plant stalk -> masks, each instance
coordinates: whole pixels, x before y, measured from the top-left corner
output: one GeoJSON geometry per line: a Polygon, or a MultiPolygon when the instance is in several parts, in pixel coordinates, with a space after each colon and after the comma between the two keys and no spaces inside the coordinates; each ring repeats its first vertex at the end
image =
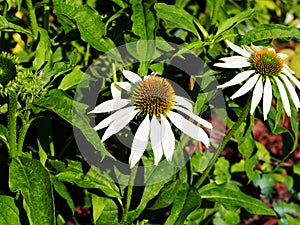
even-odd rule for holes
{"type": "Polygon", "coordinates": [[[230,130],[226,135],[223,140],[210,162],[208,166],[200,177],[194,185],[194,187],[199,188],[204,181],[215,164],[215,163],[217,160],[222,151],[225,147],[228,142],[232,137],[244,121],[246,118],[249,112],[251,104],[251,97],[249,97],[238,119],[234,124],[230,130]]]}
{"type": "Polygon", "coordinates": [[[128,214],[131,201],[132,195],[134,184],[135,178],[138,170],[138,166],[136,164],[131,170],[129,181],[126,193],[123,209],[122,217],[121,222],[126,223],[127,221],[128,214]]]}
{"type": "Polygon", "coordinates": [[[27,7],[29,11],[29,15],[31,26],[32,31],[34,39],[35,40],[37,40],[38,36],[38,24],[36,16],[34,6],[33,8],[32,0],[26,0],[27,7]]]}
{"type": "Polygon", "coordinates": [[[9,154],[11,158],[14,158],[18,156],[17,147],[17,95],[12,90],[8,95],[9,99],[8,106],[8,138],[9,150],[9,154]]]}

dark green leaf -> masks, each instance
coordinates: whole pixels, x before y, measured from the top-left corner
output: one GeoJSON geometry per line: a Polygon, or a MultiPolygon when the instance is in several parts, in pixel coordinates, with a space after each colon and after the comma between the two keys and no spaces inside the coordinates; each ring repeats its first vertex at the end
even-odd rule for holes
{"type": "Polygon", "coordinates": [[[112,157],[103,144],[100,139],[96,131],[91,127],[89,123],[89,119],[86,115],[87,106],[81,103],[75,101],[69,97],[66,93],[61,90],[53,89],[48,94],[48,95],[43,98],[38,99],[34,101],[34,104],[40,107],[45,108],[57,114],[62,118],[71,124],[79,129],[90,143],[95,147],[95,149],[101,152],[103,156],[107,156],[112,157]]]}
{"type": "Polygon", "coordinates": [[[52,183],[55,190],[61,197],[65,199],[71,210],[74,215],[74,213],[75,207],[71,196],[66,187],[62,182],[58,180],[55,176],[51,175],[50,178],[52,183]]]}
{"type": "Polygon", "coordinates": [[[14,200],[12,197],[1,195],[0,198],[0,224],[11,225],[21,225],[21,223],[19,217],[19,211],[15,204],[14,200]]]}
{"type": "Polygon", "coordinates": [[[259,200],[247,195],[242,192],[236,187],[228,184],[218,185],[211,183],[207,185],[206,185],[199,190],[199,193],[202,199],[206,199],[211,201],[220,203],[227,206],[236,207],[243,207],[249,212],[253,214],[271,215],[275,215],[274,211],[259,200]]]}
{"type": "Polygon", "coordinates": [[[282,25],[274,24],[263,24],[257,26],[248,32],[242,37],[241,44],[248,44],[268,39],[272,40],[274,39],[289,38],[293,38],[300,39],[300,29],[295,27],[287,27],[282,25]]]}
{"type": "Polygon", "coordinates": [[[211,25],[215,25],[217,21],[223,21],[227,19],[226,11],[223,8],[225,4],[225,0],[209,0],[208,2],[207,0],[207,5],[210,17],[211,23],[211,25]]]}
{"type": "Polygon", "coordinates": [[[29,220],[31,225],[51,225],[55,224],[54,206],[52,189],[50,179],[49,173],[42,165],[38,160],[26,158],[18,158],[12,160],[9,170],[9,185],[11,190],[15,192],[20,191],[24,198],[23,203],[25,209],[29,220]]]}
{"type": "Polygon", "coordinates": [[[98,170],[93,166],[86,172],[83,171],[83,166],[81,162],[73,161],[68,160],[68,164],[66,169],[58,174],[57,175],[58,180],[66,182],[74,183],[79,186],[83,188],[95,188],[100,190],[110,197],[114,197],[121,198],[119,190],[113,180],[108,176],[104,175],[98,170]]]}
{"type": "Polygon", "coordinates": [[[195,21],[197,19],[184,10],[180,8],[178,8],[174,5],[168,5],[164,3],[156,3],[154,7],[157,13],[158,18],[159,18],[165,21],[170,27],[175,28],[180,28],[188,31],[192,33],[196,36],[198,37],[198,33],[193,23],[194,19],[195,21]]]}
{"type": "Polygon", "coordinates": [[[51,43],[49,38],[48,33],[45,29],[41,28],[39,28],[39,41],[36,50],[35,54],[35,58],[33,62],[33,68],[38,71],[46,62],[49,68],[52,62],[52,56],[51,43]]]}

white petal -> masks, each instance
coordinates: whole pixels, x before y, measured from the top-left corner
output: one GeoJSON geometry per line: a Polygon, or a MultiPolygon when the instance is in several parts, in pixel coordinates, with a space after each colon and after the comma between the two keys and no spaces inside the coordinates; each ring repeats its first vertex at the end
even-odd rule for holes
{"type": "Polygon", "coordinates": [[[190,117],[198,123],[202,125],[207,128],[212,129],[213,129],[213,127],[211,123],[205,120],[189,111],[184,108],[178,106],[174,106],[174,110],[175,109],[184,113],[190,117]]]}
{"type": "Polygon", "coordinates": [[[179,96],[176,95],[176,105],[178,105],[184,107],[190,111],[193,112],[193,105],[190,101],[189,103],[189,100],[183,97],[179,96]]]}
{"type": "Polygon", "coordinates": [[[278,77],[274,77],[275,80],[277,84],[280,94],[284,109],[285,109],[287,115],[290,117],[291,113],[289,101],[286,91],[284,86],[278,77]]]}
{"type": "Polygon", "coordinates": [[[283,60],[285,60],[288,56],[288,55],[281,53],[277,53],[278,56],[283,60]]]}
{"type": "Polygon", "coordinates": [[[169,111],[168,117],[175,126],[188,135],[194,139],[199,141],[203,142],[204,145],[208,147],[210,145],[208,136],[203,129],[197,126],[191,122],[187,120],[181,115],[177,113],[171,111],[170,113],[169,111]]]}
{"type": "Polygon", "coordinates": [[[164,154],[167,160],[167,161],[171,161],[174,153],[175,143],[175,137],[170,124],[168,120],[162,115],[160,116],[161,122],[161,140],[164,154]]]}
{"type": "Polygon", "coordinates": [[[150,137],[152,149],[153,149],[154,157],[154,165],[158,165],[158,164],[162,157],[163,153],[162,145],[161,140],[161,126],[159,122],[154,115],[151,121],[150,137]]]}
{"type": "Polygon", "coordinates": [[[254,114],[253,113],[255,110],[257,106],[261,100],[263,92],[263,85],[262,78],[260,78],[256,84],[254,90],[253,89],[253,94],[251,103],[250,114],[254,114]]]}
{"type": "Polygon", "coordinates": [[[127,91],[130,91],[132,86],[131,85],[129,82],[115,82],[111,84],[111,92],[114,99],[117,98],[121,98],[121,93],[122,93],[121,89],[123,89],[127,91]]]}
{"type": "Polygon", "coordinates": [[[292,98],[294,104],[297,109],[300,107],[299,97],[298,96],[296,92],[294,87],[289,80],[285,75],[281,74],[280,76],[281,78],[284,82],[292,98]]]}
{"type": "Polygon", "coordinates": [[[117,110],[127,105],[130,101],[129,99],[113,99],[104,102],[97,106],[90,112],[88,113],[101,113],[108,112],[112,111],[117,110]]]}
{"type": "Polygon", "coordinates": [[[123,69],[123,74],[127,80],[128,80],[133,83],[138,83],[142,81],[141,77],[137,74],[133,72],[129,71],[123,69]]]}
{"type": "Polygon", "coordinates": [[[248,51],[243,48],[240,47],[227,40],[225,40],[226,43],[232,50],[245,57],[250,57],[251,55],[248,51]]]}
{"type": "Polygon", "coordinates": [[[114,134],[115,134],[121,130],[123,128],[135,117],[138,112],[138,110],[134,110],[129,113],[121,118],[119,118],[113,121],[106,130],[103,136],[102,137],[102,142],[103,142],[107,139],[114,134]]]}
{"type": "Polygon", "coordinates": [[[251,66],[250,62],[248,62],[248,58],[247,58],[240,56],[230,56],[232,57],[221,58],[220,60],[224,61],[224,63],[215,63],[214,66],[219,67],[226,68],[230,68],[234,69],[235,68],[239,68],[251,66]]]}
{"type": "Polygon", "coordinates": [[[296,88],[300,89],[300,81],[293,75],[287,70],[286,71],[284,67],[282,70],[282,72],[298,87],[296,88]]]}
{"type": "Polygon", "coordinates": [[[143,154],[147,146],[149,138],[150,128],[150,120],[148,115],[147,115],[138,128],[134,137],[131,149],[131,153],[129,159],[130,168],[134,167],[137,162],[139,161],[143,154]]]}
{"type": "Polygon", "coordinates": [[[94,130],[99,130],[104,128],[108,126],[115,120],[120,118],[124,118],[127,114],[135,110],[134,109],[133,105],[132,107],[128,107],[123,109],[121,109],[117,111],[103,120],[96,126],[95,125],[94,130]]]}
{"type": "Polygon", "coordinates": [[[256,74],[248,80],[235,94],[230,97],[232,99],[234,99],[243,95],[253,88],[253,87],[256,83],[260,75],[258,74],[256,74]]]}
{"type": "Polygon", "coordinates": [[[263,110],[264,120],[268,119],[267,118],[267,116],[271,107],[272,99],[272,85],[270,80],[267,76],[266,78],[263,92],[263,110]]]}
{"type": "Polygon", "coordinates": [[[256,70],[247,70],[249,71],[244,71],[236,75],[234,78],[223,84],[218,86],[218,88],[229,87],[229,86],[233,86],[240,83],[245,80],[249,78],[255,71],[256,70]]]}

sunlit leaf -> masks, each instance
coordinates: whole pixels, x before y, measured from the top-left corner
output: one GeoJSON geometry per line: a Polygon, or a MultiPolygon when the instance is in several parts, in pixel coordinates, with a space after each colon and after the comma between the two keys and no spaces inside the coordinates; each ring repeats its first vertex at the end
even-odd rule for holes
{"type": "Polygon", "coordinates": [[[0,224],[15,225],[21,225],[21,223],[19,217],[19,210],[15,204],[14,198],[13,198],[9,196],[1,195],[0,198],[0,224]]]}

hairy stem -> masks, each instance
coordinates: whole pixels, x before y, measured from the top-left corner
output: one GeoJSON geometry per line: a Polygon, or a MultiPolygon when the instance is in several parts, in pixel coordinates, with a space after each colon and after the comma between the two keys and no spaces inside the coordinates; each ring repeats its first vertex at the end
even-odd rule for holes
{"type": "Polygon", "coordinates": [[[18,156],[17,147],[17,95],[13,91],[8,94],[9,98],[8,109],[8,138],[9,150],[9,154],[11,158],[14,158],[18,156]]]}
{"type": "Polygon", "coordinates": [[[200,177],[194,185],[197,188],[199,188],[204,181],[215,164],[215,163],[217,160],[222,151],[225,147],[228,142],[238,129],[244,121],[246,118],[249,112],[251,104],[251,98],[249,97],[238,119],[234,124],[230,130],[226,135],[223,140],[210,162],[208,166],[200,177]]]}
{"type": "Polygon", "coordinates": [[[36,16],[34,6],[33,8],[32,0],[26,0],[27,7],[29,11],[29,15],[31,26],[32,31],[34,39],[36,40],[38,37],[38,25],[36,16]]]}

